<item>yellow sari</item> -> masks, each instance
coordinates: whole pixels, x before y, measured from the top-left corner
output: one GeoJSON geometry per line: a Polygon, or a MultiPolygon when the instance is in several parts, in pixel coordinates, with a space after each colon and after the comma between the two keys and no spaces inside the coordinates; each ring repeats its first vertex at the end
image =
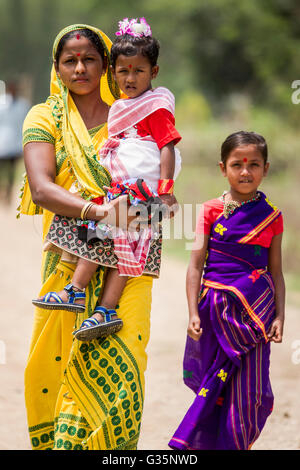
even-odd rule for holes
{"type": "MultiPolygon", "coordinates": [[[[149,339],[152,280],[151,276],[129,279],[120,299],[118,314],[123,320],[124,326],[120,332],[105,339],[95,340],[87,343],[74,340],[71,332],[79,327],[84,318],[91,315],[103,288],[105,271],[104,267],[99,267],[86,291],[86,312],[78,315],[64,311],[52,311],[36,308],[30,349],[25,374],[25,398],[32,449],[55,449],[70,450],[85,449],[96,450],[119,449],[136,449],[139,436],[144,398],[144,374],[147,362],[146,347],[149,339]]],[[[33,107],[25,120],[23,130],[23,143],[34,142],[46,142],[55,145],[57,173],[55,182],[69,191],[73,184],[86,199],[104,194],[102,187],[110,182],[110,174],[96,162],[96,154],[107,138],[107,124],[88,131],[68,91],[58,78],[53,67],[51,75],[51,95],[45,103],[33,107]]],[[[41,296],[50,291],[60,291],[72,278],[75,265],[62,260],[58,254],[49,251],[43,253],[41,296]]],[[[26,176],[21,195],[20,213],[30,215],[43,214],[43,238],[47,234],[54,214],[37,206],[32,201],[26,176]]],[[[110,105],[118,96],[118,89],[113,81],[109,70],[101,80],[101,98],[110,105]]],[[[86,25],[72,25],[61,32],[55,40],[53,51],[54,57],[60,38],[68,32],[85,28],[93,30],[100,37],[109,60],[110,41],[100,30],[86,25]]]]}

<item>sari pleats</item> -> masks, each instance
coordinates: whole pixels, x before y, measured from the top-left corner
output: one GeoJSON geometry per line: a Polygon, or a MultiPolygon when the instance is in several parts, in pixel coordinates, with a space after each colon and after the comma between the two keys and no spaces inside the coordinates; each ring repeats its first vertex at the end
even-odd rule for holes
{"type": "MultiPolygon", "coordinates": [[[[152,279],[150,275],[128,280],[120,301],[118,314],[124,322],[124,328],[116,335],[111,335],[108,339],[95,340],[88,343],[73,340],[72,332],[83,320],[84,314],[76,315],[70,312],[36,309],[31,349],[25,373],[25,395],[32,448],[47,449],[51,448],[67,450],[86,449],[135,449],[138,441],[144,400],[144,374],[147,362],[145,349],[149,338],[152,279]]],[[[63,266],[58,265],[43,287],[41,295],[46,291],[62,289],[75,267],[64,262],[63,266]]],[[[92,312],[103,282],[104,272],[100,267],[92,282],[92,286],[88,292],[87,304],[90,312],[92,312]]]]}

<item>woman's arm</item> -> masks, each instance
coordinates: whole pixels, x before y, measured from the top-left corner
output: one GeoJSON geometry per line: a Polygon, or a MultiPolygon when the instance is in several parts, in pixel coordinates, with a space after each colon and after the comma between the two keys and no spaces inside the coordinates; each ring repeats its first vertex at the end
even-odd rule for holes
{"type": "Polygon", "coordinates": [[[282,270],[282,256],[281,252],[282,240],[282,233],[273,237],[269,251],[269,259],[268,268],[272,276],[275,288],[275,295],[276,315],[268,333],[268,336],[271,341],[278,343],[282,342],[284,320],[285,316],[285,284],[283,275],[282,270]]]}
{"type": "Polygon", "coordinates": [[[200,320],[198,312],[198,300],[202,276],[206,255],[209,235],[196,234],[196,237],[189,264],[186,277],[186,290],[189,312],[188,335],[195,340],[199,340],[202,334],[202,328],[200,328],[200,320]]]}
{"type": "MultiPolygon", "coordinates": [[[[44,143],[31,142],[24,145],[24,160],[33,202],[38,205],[54,213],[68,217],[80,218],[81,212],[86,203],[84,199],[79,196],[68,191],[55,183],[56,171],[56,164],[55,149],[53,144],[42,142],[44,143]]],[[[122,228],[126,228],[126,224],[131,222],[136,218],[133,216],[127,218],[125,215],[120,216],[122,208],[127,216],[127,195],[116,199],[110,203],[100,206],[95,204],[89,209],[88,214],[89,219],[99,221],[105,218],[105,222],[120,226],[119,221],[122,218],[122,228]]]]}
{"type": "Polygon", "coordinates": [[[33,202],[38,205],[52,212],[69,217],[74,217],[79,218],[81,211],[85,204],[83,199],[63,188],[55,183],[56,171],[56,161],[54,145],[49,143],[40,143],[32,142],[26,144],[24,148],[24,161],[33,202]]]}

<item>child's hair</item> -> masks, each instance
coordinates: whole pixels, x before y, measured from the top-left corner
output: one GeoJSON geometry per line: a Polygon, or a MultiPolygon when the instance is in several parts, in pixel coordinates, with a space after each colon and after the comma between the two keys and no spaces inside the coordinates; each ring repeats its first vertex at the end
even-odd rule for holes
{"type": "Polygon", "coordinates": [[[59,59],[61,55],[64,46],[69,39],[71,39],[79,34],[87,38],[92,44],[98,52],[100,55],[103,61],[105,61],[105,52],[104,47],[100,39],[97,34],[93,31],[86,28],[86,29],[75,30],[68,33],[63,36],[58,44],[55,56],[55,60],[57,64],[59,63],[59,59]]]}
{"type": "Polygon", "coordinates": [[[264,160],[264,164],[266,164],[268,157],[268,149],[267,144],[264,137],[254,132],[239,131],[228,136],[221,146],[221,160],[225,166],[228,158],[230,154],[234,149],[238,147],[243,146],[254,144],[260,152],[264,160]]]}
{"type": "Polygon", "coordinates": [[[135,37],[129,34],[125,34],[118,37],[112,46],[110,54],[111,64],[114,69],[115,67],[117,58],[119,55],[132,56],[140,54],[147,57],[152,67],[157,65],[157,61],[159,53],[160,45],[157,39],[151,36],[147,36],[135,37]]]}

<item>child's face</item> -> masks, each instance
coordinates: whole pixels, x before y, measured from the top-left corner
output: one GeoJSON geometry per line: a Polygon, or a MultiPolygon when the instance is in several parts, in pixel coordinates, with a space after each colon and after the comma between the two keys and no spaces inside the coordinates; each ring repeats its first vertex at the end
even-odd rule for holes
{"type": "Polygon", "coordinates": [[[225,165],[220,161],[220,167],[224,175],[228,180],[232,191],[237,195],[245,196],[254,194],[259,186],[263,178],[268,173],[269,163],[265,163],[262,154],[255,144],[251,144],[235,148],[228,157],[225,165]]]}
{"type": "Polygon", "coordinates": [[[118,55],[115,67],[113,70],[114,77],[120,88],[129,98],[135,98],[151,88],[151,80],[157,77],[159,68],[157,65],[153,67],[151,65],[148,58],[140,54],[133,56],[118,55]]]}

